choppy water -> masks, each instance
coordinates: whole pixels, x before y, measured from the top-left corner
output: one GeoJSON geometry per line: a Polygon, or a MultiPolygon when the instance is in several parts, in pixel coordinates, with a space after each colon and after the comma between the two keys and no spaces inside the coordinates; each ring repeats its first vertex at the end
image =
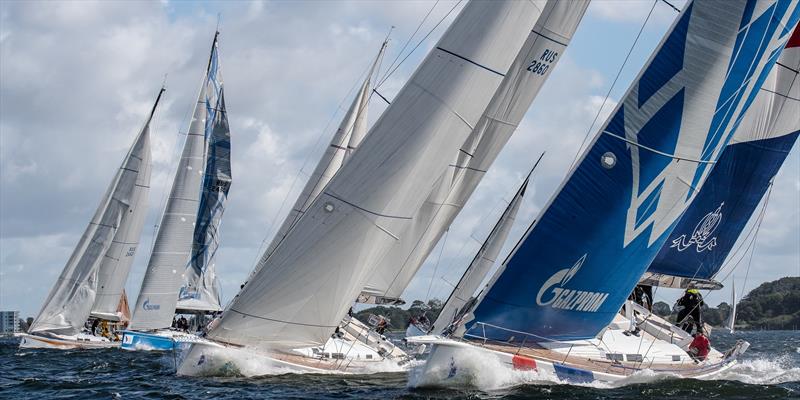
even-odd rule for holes
{"type": "Polygon", "coordinates": [[[387,373],[364,376],[293,374],[254,378],[191,378],[175,376],[172,354],[110,350],[80,351],[20,350],[13,341],[0,342],[0,398],[19,399],[98,399],[113,398],[136,399],[182,399],[319,398],[394,399],[512,398],[619,399],[661,398],[703,400],[715,398],[738,399],[777,399],[800,398],[800,331],[739,332],[733,336],[716,332],[712,338],[716,348],[728,348],[737,339],[749,340],[752,345],[739,364],[714,381],[681,380],[644,374],[623,385],[613,387],[568,385],[545,380],[531,372],[496,370],[477,383],[480,388],[448,389],[414,389],[406,373],[387,373]]]}

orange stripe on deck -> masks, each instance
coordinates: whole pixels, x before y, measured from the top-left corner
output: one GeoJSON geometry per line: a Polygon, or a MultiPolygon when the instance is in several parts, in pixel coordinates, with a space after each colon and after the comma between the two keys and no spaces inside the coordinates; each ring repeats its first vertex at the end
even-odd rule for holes
{"type": "Polygon", "coordinates": [[[536,370],[537,366],[535,360],[531,358],[517,355],[514,355],[512,359],[513,368],[517,370],[521,370],[525,371],[532,370],[536,370]]]}

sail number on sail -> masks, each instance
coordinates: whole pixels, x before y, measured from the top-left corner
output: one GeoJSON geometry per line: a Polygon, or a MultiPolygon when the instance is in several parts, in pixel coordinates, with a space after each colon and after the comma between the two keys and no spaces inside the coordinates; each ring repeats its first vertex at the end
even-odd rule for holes
{"type": "Polygon", "coordinates": [[[538,59],[533,59],[527,68],[528,71],[541,75],[544,75],[547,71],[552,63],[557,59],[559,53],[548,49],[546,49],[538,59]]]}

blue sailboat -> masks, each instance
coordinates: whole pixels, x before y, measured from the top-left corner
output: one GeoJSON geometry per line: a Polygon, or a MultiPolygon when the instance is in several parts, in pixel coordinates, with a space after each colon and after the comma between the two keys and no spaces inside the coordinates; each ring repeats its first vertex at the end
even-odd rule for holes
{"type": "Polygon", "coordinates": [[[461,319],[462,323],[448,339],[437,336],[417,338],[415,342],[435,345],[424,368],[425,382],[439,382],[482,373],[471,369],[467,360],[478,352],[496,358],[511,368],[542,371],[568,382],[617,381],[645,369],[697,378],[707,377],[728,368],[749,345],[743,341],[724,353],[714,350],[702,361],[692,359],[686,351],[692,337],[627,299],[698,194],[772,70],[800,16],[798,2],[777,0],[743,1],[698,1],[688,3],[611,115],[553,197],[478,298],[475,306],[461,319]],[[644,327],[641,336],[629,335],[632,324],[644,327]]]}

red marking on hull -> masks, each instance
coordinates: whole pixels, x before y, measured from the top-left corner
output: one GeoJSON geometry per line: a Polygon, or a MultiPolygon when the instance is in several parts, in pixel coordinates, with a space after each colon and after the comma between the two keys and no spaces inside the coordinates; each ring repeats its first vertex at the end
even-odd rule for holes
{"type": "Polygon", "coordinates": [[[517,355],[514,355],[512,359],[513,368],[517,370],[529,371],[530,370],[537,370],[537,366],[534,359],[517,355]]]}

